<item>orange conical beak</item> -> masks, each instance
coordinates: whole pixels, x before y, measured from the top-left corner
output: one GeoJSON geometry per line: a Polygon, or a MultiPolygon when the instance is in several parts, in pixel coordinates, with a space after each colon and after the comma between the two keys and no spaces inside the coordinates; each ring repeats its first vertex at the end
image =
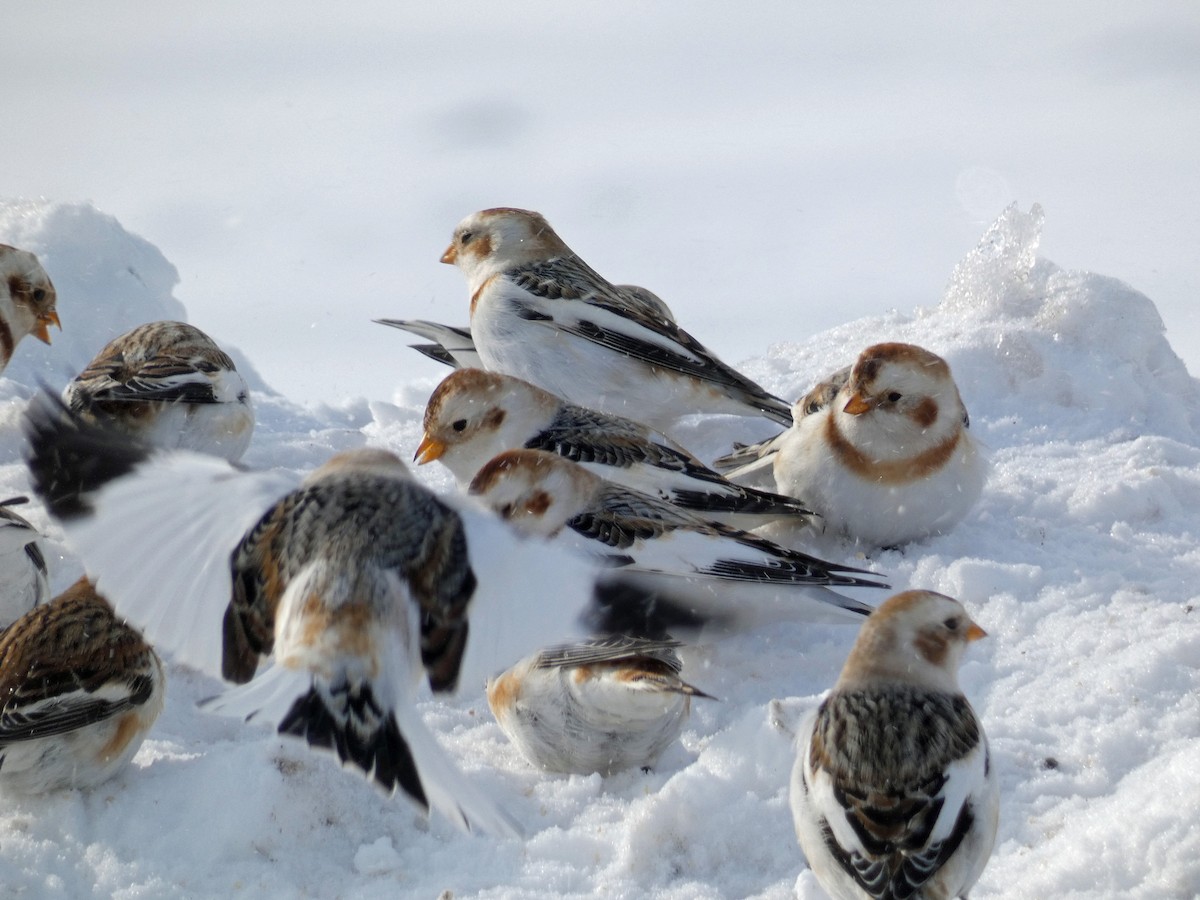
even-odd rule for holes
{"type": "Polygon", "coordinates": [[[874,404],[863,397],[861,393],[856,392],[851,397],[844,407],[844,411],[848,414],[856,416],[864,414],[874,408],[874,404]]]}
{"type": "Polygon", "coordinates": [[[457,257],[457,247],[452,243],[440,257],[440,262],[447,264],[455,264],[457,257]]]}
{"type": "Polygon", "coordinates": [[[48,345],[51,344],[49,332],[49,325],[52,324],[62,330],[61,322],[55,310],[51,310],[38,317],[35,325],[31,333],[42,342],[48,345]]]}
{"type": "Polygon", "coordinates": [[[988,636],[986,631],[985,631],[977,624],[973,622],[968,628],[965,635],[967,642],[972,642],[988,636]]]}
{"type": "Polygon", "coordinates": [[[421,465],[437,460],[442,456],[446,449],[446,445],[426,434],[420,443],[414,455],[414,461],[421,465]]]}

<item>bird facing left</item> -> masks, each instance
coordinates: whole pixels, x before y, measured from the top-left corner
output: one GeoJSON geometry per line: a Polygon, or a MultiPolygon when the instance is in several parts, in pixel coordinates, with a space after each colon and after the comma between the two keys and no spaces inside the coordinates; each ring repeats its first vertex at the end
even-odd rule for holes
{"type": "Polygon", "coordinates": [[[49,325],[61,326],[57,311],[57,293],[48,275],[34,254],[5,244],[0,244],[0,373],[6,368],[12,357],[17,345],[26,335],[31,334],[43,343],[50,344],[49,325]]]}

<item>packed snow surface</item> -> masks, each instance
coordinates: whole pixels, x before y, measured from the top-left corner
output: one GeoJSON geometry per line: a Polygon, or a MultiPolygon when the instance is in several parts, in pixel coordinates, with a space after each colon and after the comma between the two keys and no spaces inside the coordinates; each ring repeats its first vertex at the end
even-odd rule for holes
{"type": "MultiPolygon", "coordinates": [[[[1043,212],[1009,207],[955,269],[941,302],[807,335],[801,308],[789,323],[743,317],[741,328],[759,333],[764,355],[740,367],[777,394],[793,399],[874,341],[918,342],[948,359],[994,468],[979,505],[951,534],[885,552],[822,537],[814,551],[886,572],[895,588],[924,587],[959,597],[991,636],[968,650],[960,681],[985,724],[1003,790],[997,848],[972,898],[1187,898],[1200,894],[1200,389],[1172,350],[1153,302],[1129,286],[1103,275],[1063,270],[1037,255],[1043,212]]],[[[194,708],[220,686],[208,677],[172,664],[166,709],[127,771],[97,790],[26,799],[0,796],[0,884],[11,896],[216,897],[487,897],[823,898],[796,845],[786,801],[793,727],[832,684],[855,637],[853,628],[787,624],[687,650],[683,676],[721,701],[696,703],[682,739],[651,771],[589,777],[544,775],[525,764],[491,718],[480,684],[453,701],[428,700],[421,711],[466,775],[500,796],[528,833],[524,842],[461,833],[290,739],[194,708]]],[[[156,248],[88,205],[0,204],[0,240],[37,252],[58,287],[63,331],[51,348],[26,340],[0,382],[0,493],[30,492],[22,457],[21,413],[39,382],[58,390],[107,340],[140,322],[187,315],[172,293],[178,273],[156,248]]],[[[419,440],[424,401],[444,371],[430,363],[428,379],[398,386],[382,371],[374,397],[306,408],[268,387],[249,368],[254,346],[233,354],[254,389],[259,422],[245,463],[306,471],[337,450],[370,443],[410,457],[419,440]]],[[[715,417],[690,423],[685,442],[704,458],[773,432],[767,422],[715,417]]],[[[60,592],[82,571],[38,503],[22,510],[46,534],[53,589],[60,592]]],[[[419,468],[416,476],[439,490],[453,489],[448,472],[419,468]]],[[[681,323],[688,328],[687,299],[667,297],[681,323]]],[[[466,311],[449,303],[441,319],[457,325],[466,311]]],[[[344,360],[312,359],[302,364],[335,368],[344,360]]],[[[720,354],[720,335],[696,334],[720,354]]]]}

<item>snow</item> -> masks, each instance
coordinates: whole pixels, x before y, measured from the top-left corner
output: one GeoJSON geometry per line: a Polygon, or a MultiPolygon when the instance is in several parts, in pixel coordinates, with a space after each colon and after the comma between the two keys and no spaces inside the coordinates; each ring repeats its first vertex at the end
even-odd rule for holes
{"type": "MultiPolygon", "coordinates": [[[[1200,387],[1170,346],[1152,300],[1103,274],[1063,270],[1038,254],[1043,212],[1008,207],[949,276],[941,302],[846,323],[798,342],[769,343],[792,329],[745,322],[762,350],[742,368],[784,397],[796,397],[871,341],[918,342],[947,358],[994,467],[980,504],[952,534],[870,556],[897,589],[925,587],[959,597],[991,636],[969,649],[960,677],[988,732],[1003,794],[997,849],[972,897],[1185,898],[1200,892],[1200,387]]],[[[425,701],[420,711],[455,760],[483,788],[501,794],[528,834],[523,842],[460,833],[442,818],[426,819],[402,798],[387,799],[333,761],[259,728],[198,711],[194,703],[218,691],[214,680],[172,663],[166,709],[127,771],[97,790],[30,799],[0,797],[0,881],[11,894],[44,897],[303,896],[541,898],[572,896],[694,898],[823,896],[796,846],[786,801],[792,727],[832,683],[855,636],[852,628],[791,623],[687,650],[683,676],[721,701],[696,703],[683,736],[650,773],[626,772],[608,778],[542,775],[524,764],[491,718],[480,688],[451,701],[425,701]]],[[[51,348],[26,340],[0,382],[0,493],[29,492],[21,458],[20,413],[40,380],[57,390],[112,336],[142,321],[187,315],[173,295],[178,273],[154,246],[87,204],[0,203],[0,240],[38,252],[58,288],[64,330],[51,348]]],[[[445,371],[428,362],[417,379],[336,405],[302,406],[250,374],[259,421],[246,463],[306,471],[336,450],[371,442],[410,455],[418,440],[424,400],[445,371]]],[[[771,432],[770,423],[715,417],[691,423],[684,437],[704,457],[771,432]]],[[[45,532],[53,589],[63,590],[81,571],[38,503],[21,510],[45,532]]],[[[817,552],[853,561],[857,548],[826,537],[817,552]]],[[[448,473],[424,466],[417,476],[440,490],[452,489],[448,473]]],[[[686,328],[688,305],[667,297],[686,328]]]]}

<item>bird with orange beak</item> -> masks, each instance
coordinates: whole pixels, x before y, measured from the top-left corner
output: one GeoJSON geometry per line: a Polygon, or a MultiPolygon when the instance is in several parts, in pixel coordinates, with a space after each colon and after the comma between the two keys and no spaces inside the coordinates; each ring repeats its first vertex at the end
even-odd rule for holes
{"type": "Polygon", "coordinates": [[[523,209],[499,208],[479,211],[461,221],[440,261],[457,266],[467,280],[470,299],[470,333],[485,369],[519,378],[581,406],[628,418],[668,434],[681,417],[699,413],[764,416],[784,425],[792,423],[789,405],[733,369],[667,316],[658,297],[618,287],[586,264],[555,232],[541,214],[523,209]]]}
{"type": "Polygon", "coordinates": [[[834,900],[880,900],[886,898],[941,900],[964,897],[979,878],[991,854],[997,832],[999,800],[998,778],[982,726],[958,685],[957,670],[966,646],[987,635],[956,600],[930,591],[903,592],[887,600],[866,620],[833,690],[800,728],[789,799],[800,845],[818,882],[834,900]]]}
{"type": "Polygon", "coordinates": [[[815,387],[794,406],[794,426],[771,440],[738,450],[713,464],[735,480],[772,464],[777,492],[801,499],[822,517],[826,528],[875,546],[892,546],[946,532],[963,519],[981,495],[989,464],[970,430],[968,414],[946,360],[921,347],[903,343],[881,343],[864,349],[852,367],[839,371],[815,387]]]}
{"type": "Polygon", "coordinates": [[[24,336],[29,334],[50,345],[49,324],[62,328],[56,309],[57,293],[48,275],[34,254],[5,244],[0,244],[0,373],[6,368],[14,353],[16,346],[24,336]]]}

